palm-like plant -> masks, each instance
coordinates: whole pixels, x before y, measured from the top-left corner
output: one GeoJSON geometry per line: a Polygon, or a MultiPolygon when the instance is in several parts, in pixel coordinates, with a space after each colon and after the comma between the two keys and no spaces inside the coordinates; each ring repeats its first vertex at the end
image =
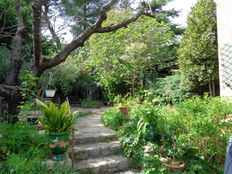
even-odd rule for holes
{"type": "Polygon", "coordinates": [[[70,112],[70,108],[68,103],[66,100],[59,108],[52,102],[51,101],[49,105],[47,105],[43,102],[37,99],[36,98],[36,102],[40,109],[42,113],[42,116],[38,118],[38,119],[47,131],[49,131],[49,133],[56,132],[60,133],[63,132],[69,133],[71,131],[72,127],[75,122],[77,117],[75,112],[73,113],[70,112]]]}

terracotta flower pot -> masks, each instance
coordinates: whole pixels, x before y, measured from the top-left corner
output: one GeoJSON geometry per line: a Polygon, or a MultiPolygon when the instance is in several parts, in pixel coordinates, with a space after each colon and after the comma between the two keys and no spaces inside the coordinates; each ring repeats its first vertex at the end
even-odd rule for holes
{"type": "Polygon", "coordinates": [[[52,159],[56,161],[61,161],[65,159],[66,157],[66,153],[68,149],[69,141],[69,134],[65,133],[49,133],[50,144],[49,144],[51,151],[52,155],[52,159]]]}
{"type": "Polygon", "coordinates": [[[128,107],[126,106],[122,106],[120,107],[119,108],[120,112],[126,115],[128,115],[128,107]]]}
{"type": "Polygon", "coordinates": [[[162,162],[162,166],[163,166],[172,171],[178,171],[182,170],[185,166],[185,164],[186,163],[182,162],[175,164],[170,164],[170,161],[166,161],[168,162],[162,162]]]}

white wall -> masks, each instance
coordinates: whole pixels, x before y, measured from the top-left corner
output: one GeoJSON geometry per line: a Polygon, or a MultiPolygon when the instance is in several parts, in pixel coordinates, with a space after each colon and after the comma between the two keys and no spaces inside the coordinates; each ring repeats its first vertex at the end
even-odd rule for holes
{"type": "Polygon", "coordinates": [[[217,15],[218,35],[218,40],[219,60],[219,65],[220,85],[220,95],[223,96],[232,96],[232,0],[214,0],[217,4],[217,15]]]}

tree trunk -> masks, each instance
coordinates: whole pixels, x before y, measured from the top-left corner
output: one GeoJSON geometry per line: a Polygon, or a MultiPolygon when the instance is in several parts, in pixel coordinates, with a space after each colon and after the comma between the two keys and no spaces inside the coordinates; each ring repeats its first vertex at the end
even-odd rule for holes
{"type": "Polygon", "coordinates": [[[24,25],[22,11],[20,3],[20,0],[15,0],[17,19],[18,17],[18,28],[16,33],[12,42],[11,53],[11,63],[9,72],[8,72],[4,82],[2,83],[4,84],[0,84],[0,94],[3,98],[0,102],[0,114],[1,116],[5,114],[6,113],[11,115],[15,115],[17,113],[20,100],[20,91],[18,85],[18,77],[22,64],[22,54],[21,56],[22,51],[23,35],[24,37],[26,31],[24,25]]]}
{"type": "Polygon", "coordinates": [[[210,80],[208,84],[209,88],[209,96],[212,97],[212,85],[210,80]]]}
{"type": "Polygon", "coordinates": [[[212,83],[212,94],[214,98],[216,95],[215,84],[215,80],[213,80],[212,83]]]}

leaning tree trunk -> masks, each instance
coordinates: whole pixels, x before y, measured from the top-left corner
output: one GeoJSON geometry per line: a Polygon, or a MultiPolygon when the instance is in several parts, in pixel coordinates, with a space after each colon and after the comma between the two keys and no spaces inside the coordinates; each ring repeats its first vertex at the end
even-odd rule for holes
{"type": "Polygon", "coordinates": [[[0,95],[2,98],[0,101],[0,115],[2,115],[6,113],[11,115],[15,115],[16,114],[18,110],[17,108],[19,104],[20,100],[20,89],[18,86],[18,77],[22,64],[22,54],[21,56],[22,51],[22,47],[23,37],[26,31],[24,25],[22,11],[20,3],[20,0],[15,0],[17,19],[18,17],[18,26],[17,31],[13,39],[11,49],[11,61],[10,68],[9,72],[8,72],[4,82],[0,85],[0,95]]]}

